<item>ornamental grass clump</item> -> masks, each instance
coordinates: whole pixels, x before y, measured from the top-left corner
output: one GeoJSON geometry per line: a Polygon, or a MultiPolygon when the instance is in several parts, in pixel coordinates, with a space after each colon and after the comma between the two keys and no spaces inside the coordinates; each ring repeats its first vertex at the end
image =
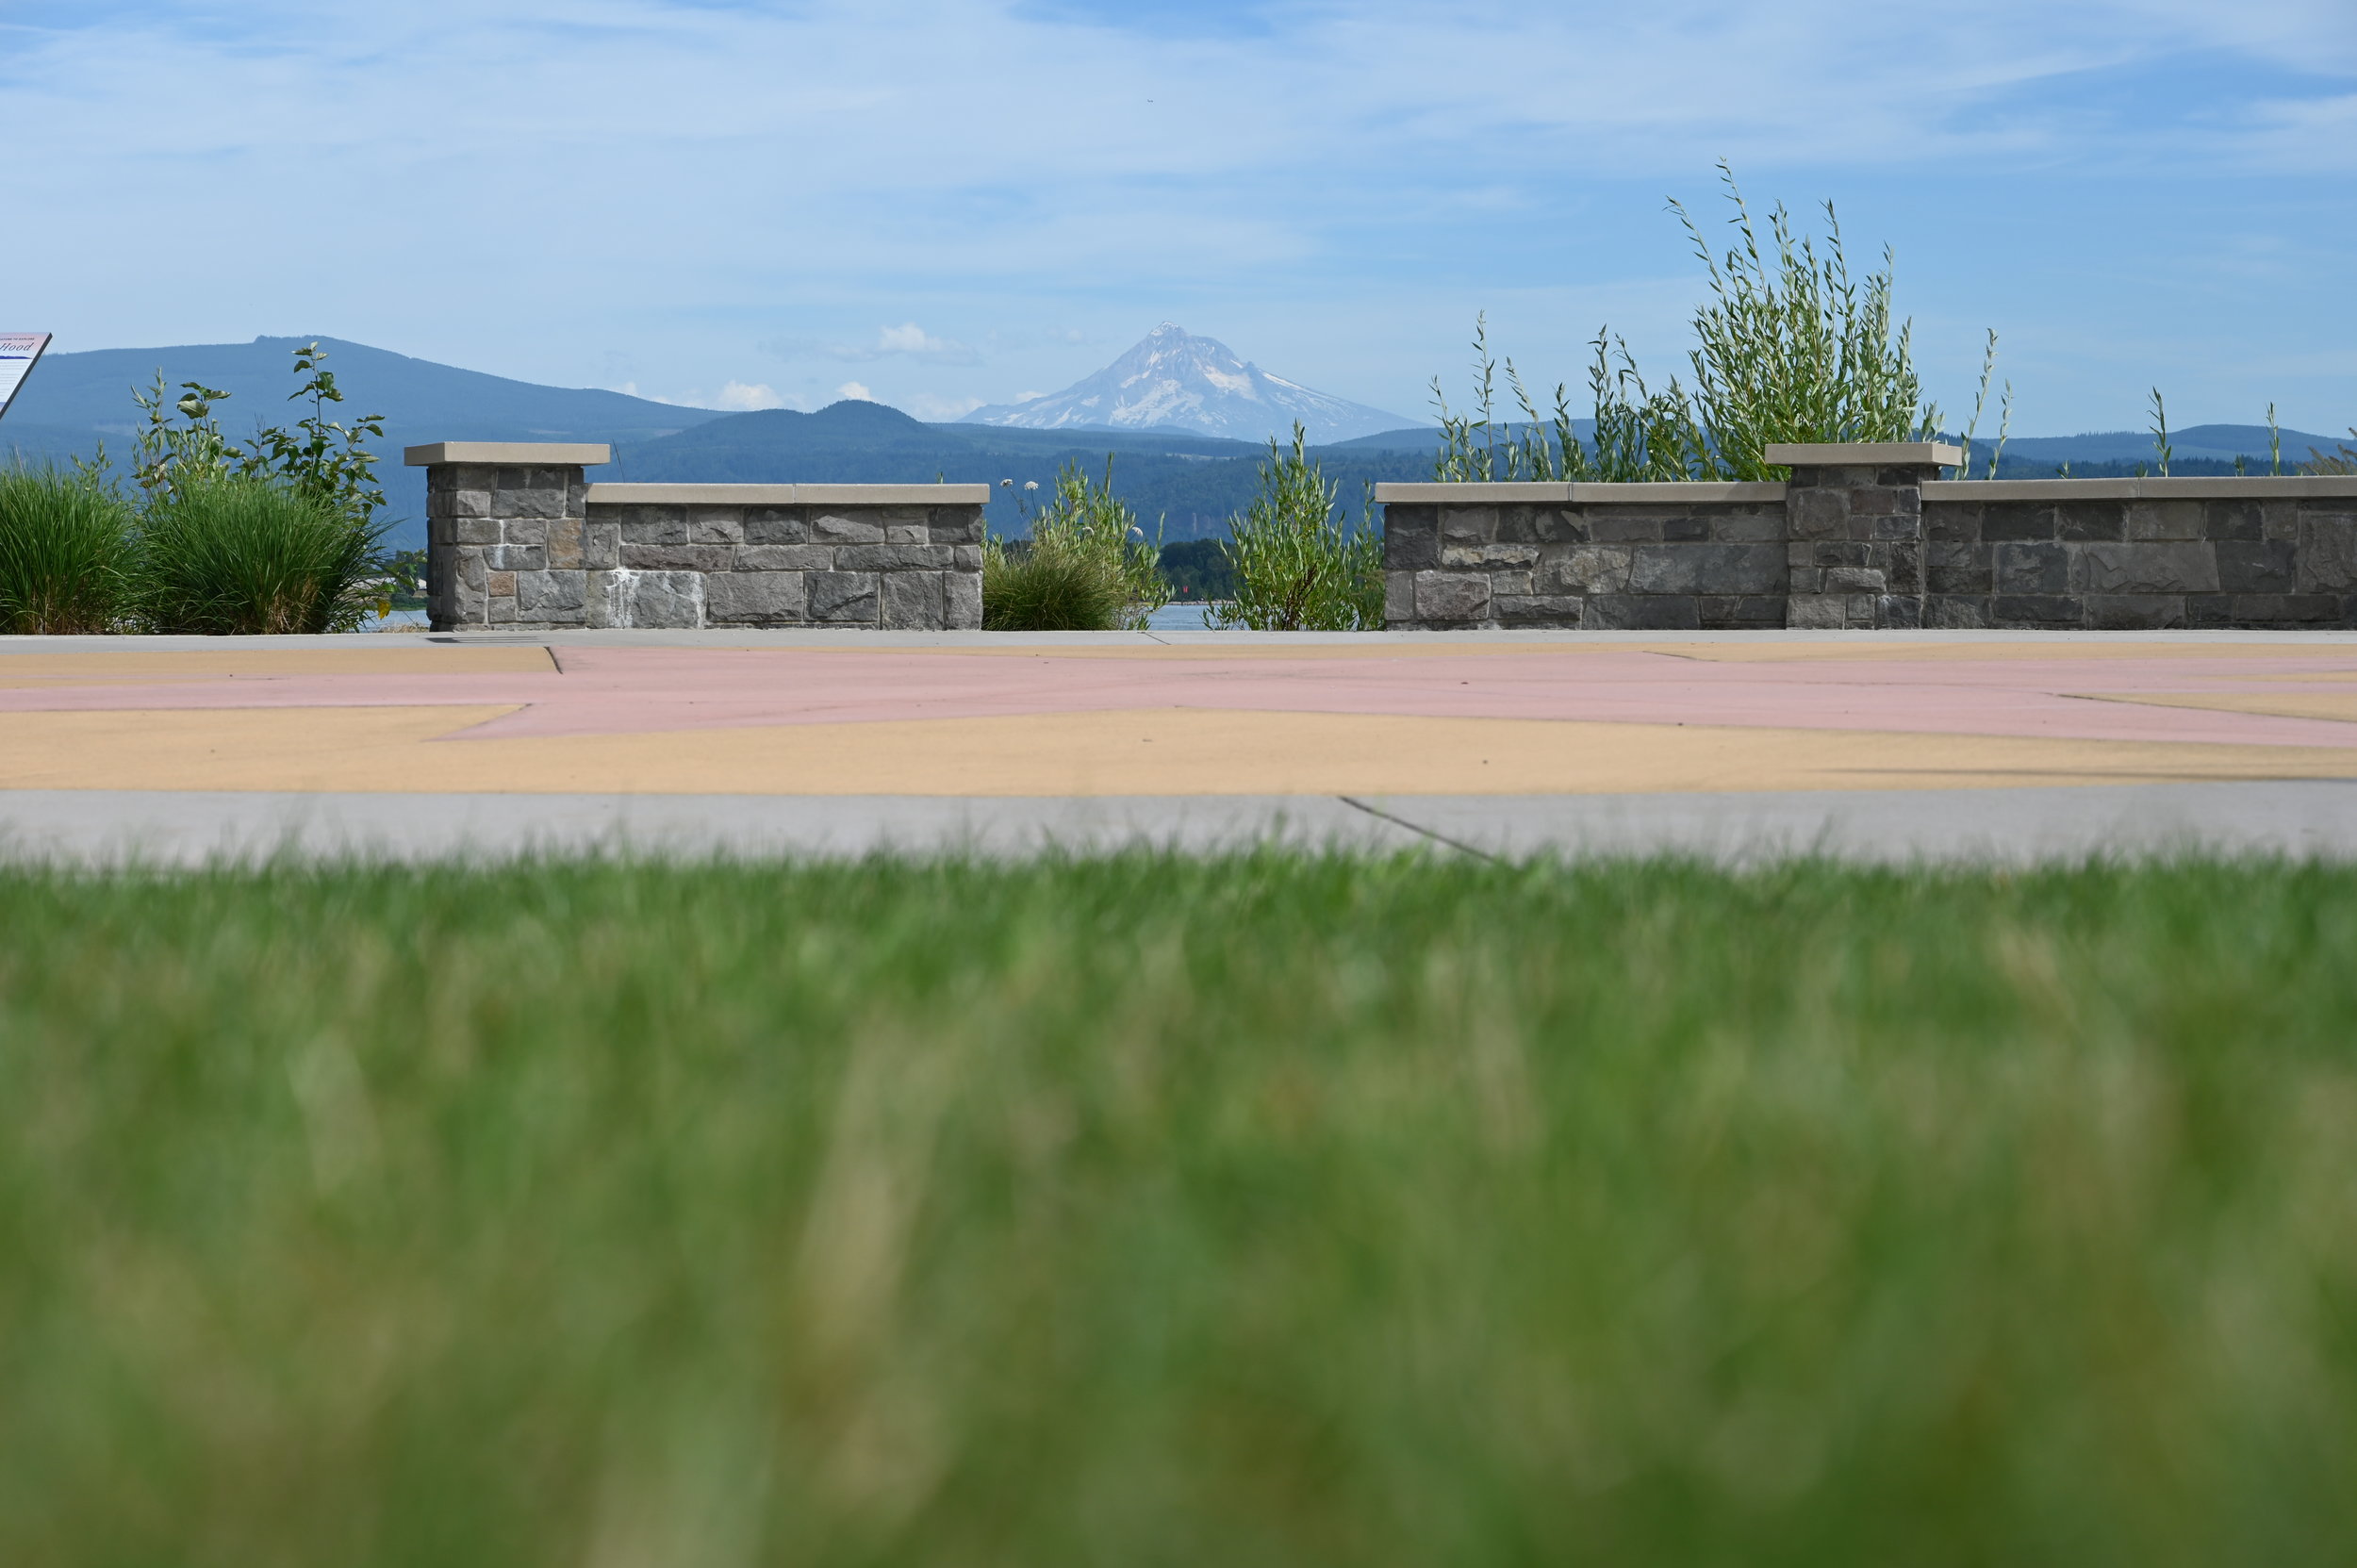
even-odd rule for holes
{"type": "Polygon", "coordinates": [[[0,635],[90,634],[116,631],[124,616],[131,578],[132,513],[121,494],[91,477],[47,468],[15,467],[0,469],[0,635]]]}
{"type": "Polygon", "coordinates": [[[1295,422],[1290,453],[1270,440],[1268,461],[1261,466],[1261,491],[1245,516],[1231,521],[1230,538],[1220,546],[1236,578],[1235,599],[1206,611],[1206,624],[1223,628],[1244,627],[1258,631],[1380,631],[1384,622],[1381,536],[1366,527],[1346,533],[1336,520],[1336,487],[1324,479],[1319,464],[1307,457],[1305,427],[1295,422]]]}
{"type": "Polygon", "coordinates": [[[151,632],[207,635],[273,635],[344,632],[358,629],[371,606],[363,586],[372,578],[381,528],[311,493],[262,480],[236,476],[182,483],[152,503],[141,525],[138,592],[140,619],[151,632]]]}
{"type": "Polygon", "coordinates": [[[1049,502],[1030,514],[1030,537],[1011,546],[989,540],[984,545],[983,623],[985,630],[1028,631],[1143,629],[1152,612],[1170,602],[1171,587],[1160,569],[1160,539],[1147,540],[1131,509],[1113,493],[1110,456],[1103,486],[1096,486],[1076,463],[1060,469],[1049,502]]]}

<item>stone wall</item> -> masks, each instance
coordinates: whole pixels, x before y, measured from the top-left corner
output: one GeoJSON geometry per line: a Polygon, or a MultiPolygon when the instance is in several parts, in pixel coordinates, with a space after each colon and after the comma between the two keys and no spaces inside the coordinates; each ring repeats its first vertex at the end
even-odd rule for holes
{"type": "Polygon", "coordinates": [[[496,443],[449,443],[409,450],[408,461],[428,468],[429,619],[435,629],[515,628],[860,627],[914,630],[979,628],[985,486],[684,485],[585,484],[584,468],[608,461],[606,448],[496,443]]]}
{"type": "Polygon", "coordinates": [[[2111,629],[2200,627],[2357,627],[2357,480],[2328,477],[1948,482],[1922,487],[1928,619],[1934,625],[2111,629]]]}
{"type": "Polygon", "coordinates": [[[1383,484],[1388,627],[1430,630],[1515,626],[1665,630],[1950,626],[2088,628],[2357,626],[2357,479],[2325,477],[1940,482],[1936,475],[1961,454],[1936,443],[1771,447],[1770,458],[1791,469],[1789,484],[1383,484]]]}

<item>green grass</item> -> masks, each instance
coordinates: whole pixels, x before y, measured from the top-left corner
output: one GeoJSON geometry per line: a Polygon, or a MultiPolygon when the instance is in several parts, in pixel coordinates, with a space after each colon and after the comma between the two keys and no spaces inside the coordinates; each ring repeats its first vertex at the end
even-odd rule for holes
{"type": "Polygon", "coordinates": [[[355,518],[297,489],[254,478],[240,477],[185,484],[149,508],[140,528],[142,619],[155,632],[204,635],[313,634],[356,630],[374,600],[359,586],[373,574],[380,525],[355,518]]]}
{"type": "Polygon", "coordinates": [[[2357,1544],[2357,872],[2268,866],[1937,875],[1797,867],[1739,877],[1667,864],[1573,869],[1270,857],[980,867],[550,867],[89,877],[0,873],[0,1560],[13,1565],[1063,1564],[2189,1564],[2349,1561],[2357,1544]]]}
{"type": "Polygon", "coordinates": [[[126,610],[132,569],[132,512],[118,494],[70,470],[0,464],[0,635],[94,634],[117,631],[126,610]]]}

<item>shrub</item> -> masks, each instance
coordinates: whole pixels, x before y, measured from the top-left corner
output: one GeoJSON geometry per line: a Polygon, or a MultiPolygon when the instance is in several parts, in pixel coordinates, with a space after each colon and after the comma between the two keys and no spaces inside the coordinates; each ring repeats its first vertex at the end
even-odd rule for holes
{"type": "Polygon", "coordinates": [[[131,515],[128,505],[115,490],[90,477],[49,469],[0,468],[0,634],[103,634],[116,629],[124,612],[129,578],[131,515]]]}
{"type": "Polygon", "coordinates": [[[1674,378],[1659,392],[1649,388],[1624,344],[1607,331],[1597,336],[1590,376],[1594,423],[1592,447],[1576,434],[1565,388],[1557,386],[1551,418],[1529,396],[1509,358],[1502,369],[1525,423],[1495,421],[1497,363],[1489,356],[1485,324],[1476,328],[1475,406],[1467,416],[1455,414],[1434,382],[1443,433],[1435,476],[1443,480],[1581,480],[1780,479],[1787,471],[1764,462],[1764,447],[1774,442],[1893,441],[1926,437],[1937,428],[1937,409],[1924,400],[1912,362],[1910,326],[1891,320],[1893,271],[1887,250],[1881,270],[1854,277],[1832,205],[1821,256],[1816,239],[1796,237],[1785,208],[1772,210],[1765,243],[1727,165],[1720,165],[1739,241],[1719,256],[1682,205],[1672,203],[1707,272],[1711,299],[1695,311],[1690,390],[1674,378]]]}
{"type": "Polygon", "coordinates": [[[1335,487],[1324,480],[1319,465],[1307,457],[1304,427],[1296,421],[1290,454],[1271,439],[1269,460],[1261,466],[1261,492],[1244,517],[1232,522],[1230,538],[1222,548],[1235,577],[1235,599],[1206,612],[1209,623],[1223,627],[1244,626],[1257,631],[1379,630],[1384,623],[1380,536],[1365,526],[1347,534],[1335,520],[1335,487]]]}
{"type": "Polygon", "coordinates": [[[151,504],[140,531],[140,618],[152,632],[214,635],[306,634],[354,630],[370,607],[361,588],[374,574],[374,557],[382,525],[371,524],[319,497],[253,477],[208,477],[200,481],[184,480],[151,504]]]}
{"type": "Polygon", "coordinates": [[[1019,548],[985,543],[983,592],[984,628],[992,630],[1079,630],[1142,629],[1152,612],[1170,602],[1171,588],[1159,568],[1159,539],[1147,542],[1130,508],[1112,493],[1110,455],[1103,487],[1096,487],[1078,464],[1067,464],[1057,472],[1051,501],[1030,516],[1030,538],[1019,548]]]}

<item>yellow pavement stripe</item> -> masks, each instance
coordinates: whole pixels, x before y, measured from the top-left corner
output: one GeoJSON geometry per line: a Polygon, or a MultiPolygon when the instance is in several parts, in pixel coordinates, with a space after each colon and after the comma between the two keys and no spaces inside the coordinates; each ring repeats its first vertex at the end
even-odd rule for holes
{"type": "Polygon", "coordinates": [[[398,644],[383,647],[334,648],[244,648],[230,646],[187,650],[138,649],[0,653],[0,678],[10,684],[45,677],[108,678],[164,676],[301,676],[305,675],[552,672],[554,667],[547,648],[536,645],[473,647],[430,644],[398,644]]]}
{"type": "Polygon", "coordinates": [[[2357,690],[2341,691],[2272,691],[2257,693],[2098,693],[2079,694],[2100,701],[2154,706],[2357,723],[2357,690]]]}
{"type": "Polygon", "coordinates": [[[0,714],[0,785],[8,788],[986,795],[1602,793],[1948,788],[2208,780],[2357,778],[2357,748],[2148,743],[1859,732],[1170,709],[517,738],[448,738],[513,708],[483,706],[0,714]]]}

